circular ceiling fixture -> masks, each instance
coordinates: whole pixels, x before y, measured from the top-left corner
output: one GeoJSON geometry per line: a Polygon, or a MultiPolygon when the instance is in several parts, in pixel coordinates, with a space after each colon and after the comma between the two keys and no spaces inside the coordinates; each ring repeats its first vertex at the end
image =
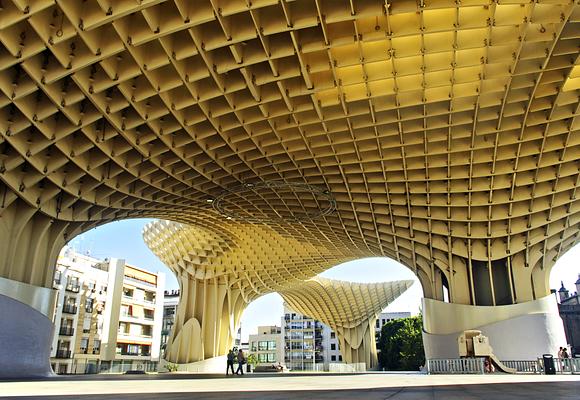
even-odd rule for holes
{"type": "Polygon", "coordinates": [[[336,210],[336,202],[329,190],[305,183],[297,183],[278,181],[265,181],[267,182],[246,183],[230,188],[217,197],[212,203],[212,207],[227,218],[241,221],[254,223],[308,221],[330,214],[336,210]]]}

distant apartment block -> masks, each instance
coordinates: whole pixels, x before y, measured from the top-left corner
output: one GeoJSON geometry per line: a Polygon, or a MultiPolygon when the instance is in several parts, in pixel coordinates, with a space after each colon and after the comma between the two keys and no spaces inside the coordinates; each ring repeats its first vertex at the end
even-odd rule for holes
{"type": "Polygon", "coordinates": [[[411,317],[411,312],[384,312],[378,315],[375,325],[375,337],[377,341],[382,328],[386,323],[399,319],[411,317]]]}
{"type": "Polygon", "coordinates": [[[278,326],[259,326],[257,334],[249,335],[249,354],[255,354],[257,358],[259,366],[264,365],[271,365],[284,364],[284,339],[282,333],[282,328],[278,326]]]}
{"type": "MultiPolygon", "coordinates": [[[[307,316],[295,312],[285,305],[282,321],[284,344],[284,358],[286,367],[292,370],[307,370],[328,371],[331,364],[343,362],[336,333],[328,326],[307,316]]],[[[388,312],[379,314],[375,326],[375,335],[377,339],[383,325],[393,320],[412,316],[410,312],[388,312]]]]}
{"type": "Polygon", "coordinates": [[[323,332],[324,326],[322,323],[300,313],[293,311],[285,304],[284,307],[284,315],[282,318],[282,332],[284,340],[284,363],[288,369],[298,371],[307,371],[316,369],[316,364],[324,364],[323,351],[323,332]]]}
{"type": "Polygon", "coordinates": [[[179,290],[175,290],[167,291],[167,289],[164,293],[163,318],[160,344],[161,348],[160,353],[161,359],[164,356],[168,341],[170,337],[172,328],[174,324],[179,300],[180,293],[179,290]]]}
{"type": "Polygon", "coordinates": [[[105,370],[112,370],[116,371],[147,368],[144,366],[159,360],[159,356],[163,311],[163,300],[164,274],[160,273],[155,274],[128,264],[119,259],[101,260],[75,252],[69,248],[65,248],[58,259],[53,286],[59,293],[54,319],[55,327],[51,357],[51,363],[54,371],[59,374],[74,373],[93,373],[105,370]]]}

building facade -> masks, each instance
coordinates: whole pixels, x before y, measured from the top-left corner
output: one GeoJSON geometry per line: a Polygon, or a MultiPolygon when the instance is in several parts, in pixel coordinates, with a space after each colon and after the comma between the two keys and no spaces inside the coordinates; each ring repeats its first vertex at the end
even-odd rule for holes
{"type": "Polygon", "coordinates": [[[324,325],[320,322],[314,319],[292,310],[285,303],[284,308],[284,315],[282,318],[282,330],[284,341],[284,363],[288,369],[298,371],[308,371],[317,369],[316,364],[324,364],[323,351],[323,335],[324,325]]]}
{"type": "Polygon", "coordinates": [[[570,354],[575,357],[580,357],[580,274],[575,284],[576,292],[572,294],[565,288],[563,283],[558,292],[559,304],[558,306],[560,315],[563,321],[567,343],[570,348],[570,354]]]}
{"type": "Polygon", "coordinates": [[[163,318],[162,325],[160,345],[160,357],[163,358],[167,344],[175,319],[177,308],[179,301],[179,290],[175,290],[167,291],[167,289],[164,293],[163,318]]]}
{"type": "Polygon", "coordinates": [[[159,344],[161,336],[161,329],[164,274],[160,273],[155,274],[139,268],[125,264],[124,260],[112,259],[101,260],[78,253],[66,247],[59,256],[53,286],[58,294],[54,317],[54,333],[51,354],[51,364],[54,371],[59,374],[78,373],[92,373],[108,370],[114,371],[151,368],[151,362],[159,361],[159,344]]]}
{"type": "Polygon", "coordinates": [[[258,366],[267,365],[271,365],[284,364],[284,338],[282,334],[282,328],[279,326],[258,326],[258,334],[249,335],[249,354],[255,354],[258,361],[258,366]]]}

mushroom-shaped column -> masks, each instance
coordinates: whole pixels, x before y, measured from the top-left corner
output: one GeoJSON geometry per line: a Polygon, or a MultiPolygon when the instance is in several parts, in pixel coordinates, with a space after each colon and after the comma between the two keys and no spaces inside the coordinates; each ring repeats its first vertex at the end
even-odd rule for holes
{"type": "Polygon", "coordinates": [[[291,308],[303,314],[319,320],[329,326],[336,332],[340,350],[345,362],[350,363],[357,363],[364,362],[368,369],[376,368],[378,364],[374,330],[376,318],[381,311],[398,297],[414,283],[410,280],[375,283],[370,284],[356,283],[328,279],[317,276],[298,285],[279,292],[291,308]]]}
{"type": "Polygon", "coordinates": [[[301,239],[298,235],[285,235],[268,227],[239,223],[224,219],[225,223],[219,224],[208,220],[204,226],[182,224],[164,221],[157,221],[146,226],[143,234],[146,244],[177,276],[181,290],[181,296],[172,332],[166,349],[165,360],[177,363],[190,363],[226,354],[233,341],[242,314],[247,304],[261,295],[279,291],[286,287],[300,283],[338,263],[361,257],[363,253],[337,247],[330,242],[314,244],[301,239]]]}

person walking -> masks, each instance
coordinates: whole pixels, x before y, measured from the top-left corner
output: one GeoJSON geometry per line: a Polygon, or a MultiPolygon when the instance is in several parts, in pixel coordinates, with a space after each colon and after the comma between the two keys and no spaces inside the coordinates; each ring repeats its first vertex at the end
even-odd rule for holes
{"type": "Polygon", "coordinates": [[[243,349],[239,349],[237,357],[238,361],[238,367],[236,372],[236,376],[240,371],[242,376],[243,374],[244,376],[243,370],[243,366],[245,363],[246,362],[244,354],[242,350],[243,349]]]}
{"type": "Polygon", "coordinates": [[[234,361],[235,355],[233,349],[230,349],[227,355],[227,362],[226,375],[229,375],[229,370],[231,367],[232,376],[235,372],[234,371],[234,361]]]}

